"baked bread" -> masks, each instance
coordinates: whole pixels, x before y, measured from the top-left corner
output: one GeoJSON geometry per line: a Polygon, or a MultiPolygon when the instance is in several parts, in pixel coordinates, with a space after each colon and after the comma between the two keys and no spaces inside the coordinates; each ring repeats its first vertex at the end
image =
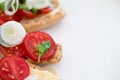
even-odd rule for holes
{"type": "Polygon", "coordinates": [[[61,62],[62,54],[62,46],[59,44],[57,44],[56,47],[57,49],[55,55],[54,54],[53,58],[50,59],[50,60],[42,62],[45,63],[49,64],[58,63],[60,60],[61,62]]]}
{"type": "Polygon", "coordinates": [[[56,23],[62,19],[63,17],[64,19],[65,14],[63,10],[62,9],[62,8],[59,3],[58,0],[51,0],[52,4],[53,2],[54,7],[52,11],[51,12],[44,15],[40,15],[35,17],[36,18],[28,19],[22,19],[20,22],[24,27],[25,28],[27,32],[37,31],[50,26],[51,25],[56,23]]]}

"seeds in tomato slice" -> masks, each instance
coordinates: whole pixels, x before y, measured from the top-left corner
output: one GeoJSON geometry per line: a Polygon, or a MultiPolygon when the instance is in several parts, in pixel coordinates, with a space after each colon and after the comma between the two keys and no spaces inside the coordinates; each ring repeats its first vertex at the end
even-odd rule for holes
{"type": "Polygon", "coordinates": [[[51,47],[44,53],[45,54],[41,56],[40,61],[48,60],[52,58],[54,55],[56,50],[56,46],[54,41],[52,37],[46,33],[45,32],[41,32],[37,31],[36,32],[32,32],[27,34],[23,41],[24,46],[27,52],[28,53],[26,53],[29,58],[35,61],[38,61],[38,56],[39,52],[36,50],[37,46],[44,42],[49,41],[50,41],[51,47]]]}
{"type": "Polygon", "coordinates": [[[30,71],[28,64],[26,63],[24,59],[14,56],[9,56],[2,58],[0,61],[0,78],[4,80],[23,80],[29,75],[30,71]]]}

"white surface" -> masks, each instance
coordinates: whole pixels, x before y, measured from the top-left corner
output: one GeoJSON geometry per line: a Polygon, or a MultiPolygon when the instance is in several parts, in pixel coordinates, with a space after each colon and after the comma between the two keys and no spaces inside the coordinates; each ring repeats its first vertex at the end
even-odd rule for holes
{"type": "Polygon", "coordinates": [[[59,72],[61,76],[62,80],[120,80],[120,0],[60,0],[60,1],[64,8],[67,14],[66,18],[61,22],[48,29],[44,30],[45,31],[51,34],[57,42],[61,43],[63,47],[63,58],[61,62],[55,65],[54,65],[59,72]]]}

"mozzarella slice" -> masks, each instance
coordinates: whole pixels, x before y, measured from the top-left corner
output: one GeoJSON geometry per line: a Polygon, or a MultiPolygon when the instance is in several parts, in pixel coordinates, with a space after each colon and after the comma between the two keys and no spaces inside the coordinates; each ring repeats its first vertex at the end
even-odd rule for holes
{"type": "Polygon", "coordinates": [[[21,43],[23,40],[26,34],[26,32],[22,25],[20,23],[13,21],[9,21],[7,22],[1,26],[0,33],[0,37],[1,37],[0,41],[4,43],[1,43],[2,45],[6,47],[10,46],[15,46],[21,43]],[[7,46],[6,45],[7,43],[7,46]]]}
{"type": "Polygon", "coordinates": [[[30,67],[30,75],[24,80],[60,80],[60,78],[54,75],[50,72],[46,70],[38,70],[40,69],[30,67]]]}

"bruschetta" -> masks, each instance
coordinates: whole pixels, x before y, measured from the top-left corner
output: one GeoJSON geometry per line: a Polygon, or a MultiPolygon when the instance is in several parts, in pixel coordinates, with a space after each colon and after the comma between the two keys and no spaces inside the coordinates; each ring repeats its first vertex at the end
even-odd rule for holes
{"type": "Polygon", "coordinates": [[[59,4],[58,0],[1,0],[0,3],[0,24],[2,24],[8,21],[14,20],[19,22],[23,25],[27,32],[37,31],[44,28],[48,27],[53,24],[54,24],[64,18],[65,14],[63,10],[62,9],[61,5],[59,4]]]}
{"type": "Polygon", "coordinates": [[[5,23],[6,24],[1,25],[0,30],[0,53],[2,56],[6,56],[15,55],[23,58],[30,61],[38,64],[41,63],[48,63],[46,64],[50,63],[53,64],[51,63],[56,63],[60,61],[62,57],[62,49],[61,45],[56,43],[50,35],[44,32],[37,31],[26,33],[24,28],[20,23],[13,21],[9,21],[5,23]]]}

